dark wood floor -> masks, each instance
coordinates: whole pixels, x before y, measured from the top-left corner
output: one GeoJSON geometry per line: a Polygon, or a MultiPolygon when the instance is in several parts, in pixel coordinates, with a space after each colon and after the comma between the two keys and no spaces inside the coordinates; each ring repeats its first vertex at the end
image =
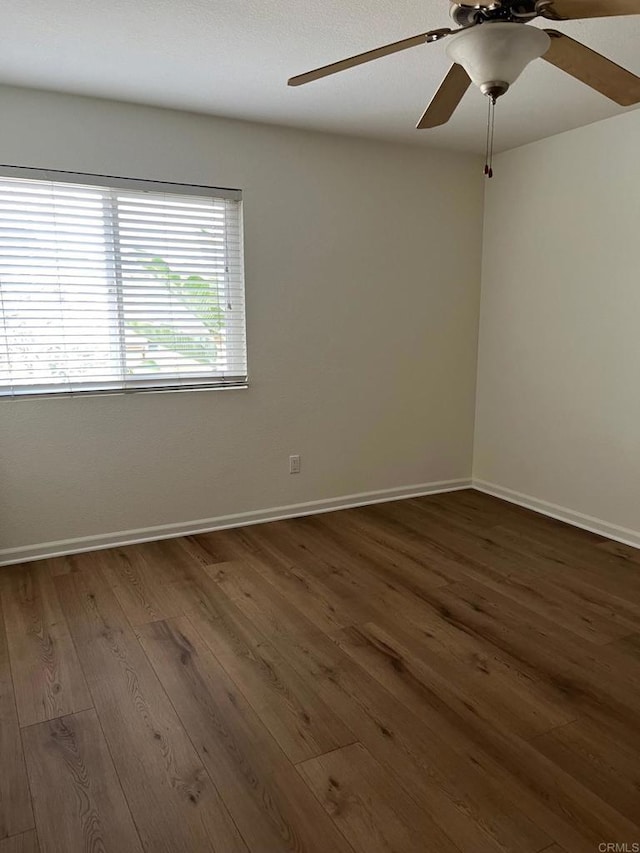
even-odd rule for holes
{"type": "Polygon", "coordinates": [[[0,853],[107,851],[254,853],[407,853],[421,850],[436,853],[597,853],[600,843],[640,843],[640,553],[470,490],[293,520],[28,564],[0,570],[0,853]]]}

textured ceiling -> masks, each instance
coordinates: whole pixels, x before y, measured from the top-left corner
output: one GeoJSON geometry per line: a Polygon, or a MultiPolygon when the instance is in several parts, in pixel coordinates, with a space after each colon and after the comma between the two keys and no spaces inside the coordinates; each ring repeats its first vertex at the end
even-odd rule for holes
{"type": "MultiPolygon", "coordinates": [[[[7,0],[2,7],[0,82],[118,99],[241,118],[468,150],[483,150],[487,101],[472,87],[452,121],[441,129],[418,132],[413,127],[448,68],[443,43],[419,47],[299,88],[286,87],[288,76],[428,29],[451,25],[448,0],[367,0],[112,0],[7,0]]],[[[502,150],[623,112],[621,108],[544,62],[536,60],[498,106],[496,144],[502,150]]],[[[560,29],[640,74],[640,16],[556,25],[560,29]]]]}

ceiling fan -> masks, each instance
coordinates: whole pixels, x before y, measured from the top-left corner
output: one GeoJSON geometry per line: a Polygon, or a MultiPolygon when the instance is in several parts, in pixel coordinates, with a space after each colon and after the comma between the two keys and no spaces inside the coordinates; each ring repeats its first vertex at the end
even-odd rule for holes
{"type": "Polygon", "coordinates": [[[450,14],[459,29],[442,28],[419,34],[348,58],[291,78],[287,83],[291,86],[299,86],[385,56],[416,46],[449,37],[447,52],[454,63],[417,125],[417,129],[428,129],[444,124],[449,120],[472,82],[489,98],[492,104],[509,89],[531,61],[541,57],[624,107],[640,102],[640,78],[583,44],[556,30],[527,26],[533,19],[540,17],[555,21],[640,14],[640,0],[488,0],[472,3],[457,3],[452,0],[450,14]]]}

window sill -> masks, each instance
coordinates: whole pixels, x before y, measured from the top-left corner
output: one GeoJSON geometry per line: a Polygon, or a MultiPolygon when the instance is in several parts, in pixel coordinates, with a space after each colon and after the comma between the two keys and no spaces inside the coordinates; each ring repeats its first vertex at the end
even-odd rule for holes
{"type": "Polygon", "coordinates": [[[12,394],[8,393],[0,393],[0,400],[7,400],[17,402],[22,401],[50,399],[78,399],[117,396],[129,396],[143,394],[153,394],[194,393],[228,391],[248,390],[249,383],[215,386],[191,386],[187,387],[151,388],[112,389],[98,390],[54,392],[12,394]]]}

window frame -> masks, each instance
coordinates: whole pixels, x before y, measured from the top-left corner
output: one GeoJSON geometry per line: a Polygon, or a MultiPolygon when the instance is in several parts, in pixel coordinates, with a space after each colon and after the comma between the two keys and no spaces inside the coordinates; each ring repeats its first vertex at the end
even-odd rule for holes
{"type": "MultiPolygon", "coordinates": [[[[60,390],[54,390],[50,384],[36,383],[17,390],[10,385],[0,385],[0,400],[20,400],[148,393],[165,393],[246,389],[248,385],[246,329],[247,325],[246,294],[244,267],[244,235],[243,194],[241,189],[98,174],[93,173],[0,164],[0,179],[13,178],[89,186],[120,192],[136,192],[182,196],[193,196],[219,200],[238,201],[239,255],[232,260],[240,266],[236,273],[241,284],[243,295],[240,320],[244,335],[245,372],[221,377],[217,375],[185,377],[182,381],[176,373],[157,374],[148,378],[131,378],[124,385],[122,379],[98,382],[71,380],[72,388],[63,385],[60,390]]],[[[122,286],[121,272],[115,271],[114,278],[122,286]]],[[[118,240],[118,235],[114,235],[114,245],[118,240]]],[[[109,228],[105,217],[105,229],[109,228]]]]}

